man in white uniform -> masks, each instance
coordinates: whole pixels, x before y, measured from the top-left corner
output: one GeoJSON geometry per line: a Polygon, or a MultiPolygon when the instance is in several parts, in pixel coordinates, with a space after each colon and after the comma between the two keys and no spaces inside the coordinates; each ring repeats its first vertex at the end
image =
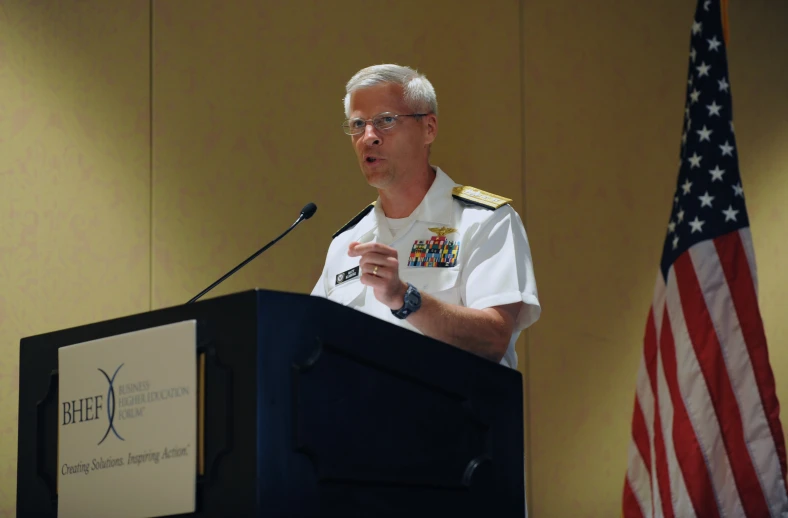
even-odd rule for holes
{"type": "Polygon", "coordinates": [[[434,88],[424,76],[409,68],[392,65],[379,65],[360,70],[346,85],[344,130],[350,137],[364,177],[378,192],[379,197],[333,236],[322,273],[311,294],[321,296],[516,369],[515,343],[521,331],[538,320],[541,311],[526,231],[518,214],[508,203],[512,200],[455,183],[445,172],[429,163],[430,147],[438,133],[438,110],[434,88]]]}

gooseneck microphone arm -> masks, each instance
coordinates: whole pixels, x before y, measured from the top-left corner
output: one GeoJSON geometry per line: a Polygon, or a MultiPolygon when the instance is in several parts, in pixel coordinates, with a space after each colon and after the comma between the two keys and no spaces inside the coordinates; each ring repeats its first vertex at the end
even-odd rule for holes
{"type": "Polygon", "coordinates": [[[312,217],[317,209],[315,203],[308,203],[302,210],[297,220],[283,233],[278,237],[260,249],[201,292],[186,303],[190,304],[196,301],[218,285],[276,243],[285,236],[303,221],[312,217]]]}

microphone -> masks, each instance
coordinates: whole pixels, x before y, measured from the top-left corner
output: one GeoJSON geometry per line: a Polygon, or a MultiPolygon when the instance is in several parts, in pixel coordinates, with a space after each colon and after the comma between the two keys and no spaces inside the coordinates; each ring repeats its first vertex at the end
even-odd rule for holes
{"type": "Polygon", "coordinates": [[[196,301],[255,258],[276,243],[303,221],[312,217],[315,213],[317,209],[316,205],[310,202],[302,209],[298,218],[287,230],[278,237],[260,249],[201,292],[186,303],[189,304],[196,301]]]}

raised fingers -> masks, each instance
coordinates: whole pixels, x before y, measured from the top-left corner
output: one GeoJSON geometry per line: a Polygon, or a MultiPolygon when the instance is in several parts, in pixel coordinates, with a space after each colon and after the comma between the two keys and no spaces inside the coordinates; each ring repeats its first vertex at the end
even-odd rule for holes
{"type": "Polygon", "coordinates": [[[350,257],[359,256],[363,256],[367,254],[377,254],[385,256],[396,256],[396,249],[380,243],[370,242],[372,243],[366,243],[360,244],[352,243],[349,247],[348,253],[350,257]]]}

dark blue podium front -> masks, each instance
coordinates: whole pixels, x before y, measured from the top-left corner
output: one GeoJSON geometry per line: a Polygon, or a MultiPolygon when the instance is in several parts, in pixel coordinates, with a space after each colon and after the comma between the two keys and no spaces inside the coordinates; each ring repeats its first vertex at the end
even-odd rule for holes
{"type": "Polygon", "coordinates": [[[254,290],[21,339],[20,362],[17,516],[57,516],[57,351],[59,347],[191,319],[198,322],[199,379],[204,398],[199,428],[203,447],[196,485],[197,517],[260,516],[271,517],[522,517],[525,510],[522,378],[519,372],[321,298],[275,291],[254,290]]]}

